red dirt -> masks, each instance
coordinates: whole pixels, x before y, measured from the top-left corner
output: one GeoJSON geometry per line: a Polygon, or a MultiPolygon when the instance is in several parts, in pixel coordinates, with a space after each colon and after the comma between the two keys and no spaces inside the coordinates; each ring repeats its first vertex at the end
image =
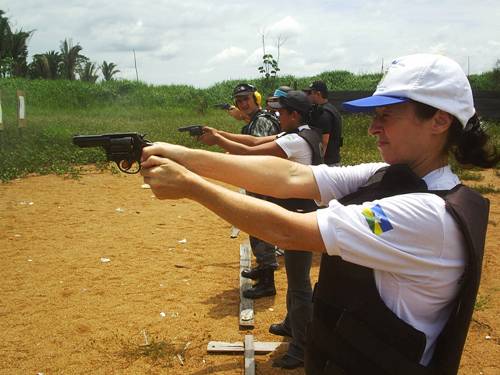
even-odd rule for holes
{"type": "MultiPolygon", "coordinates": [[[[209,341],[242,341],[245,333],[238,328],[239,280],[239,244],[246,239],[245,233],[234,239],[230,238],[230,225],[195,203],[186,200],[161,202],[153,198],[150,190],[141,188],[141,177],[89,170],[78,180],[49,175],[28,177],[0,185],[0,271],[4,280],[0,289],[0,329],[3,334],[0,343],[0,374],[211,374],[242,374],[243,355],[207,355],[206,346],[209,341]]],[[[500,301],[499,258],[500,195],[489,195],[492,204],[479,303],[470,331],[459,374],[499,374],[500,353],[499,324],[500,301]]],[[[259,300],[255,302],[256,326],[251,332],[258,341],[277,341],[267,330],[269,325],[284,317],[286,281],[284,270],[281,266],[277,274],[278,296],[259,300]]],[[[277,353],[257,356],[257,373],[265,375],[286,373],[271,367],[271,359],[283,352],[281,347],[277,353]]],[[[498,185],[498,177],[490,172],[483,182],[498,185]]],[[[315,257],[312,278],[317,279],[319,257],[315,257]]],[[[301,368],[288,374],[304,374],[301,368]]]]}

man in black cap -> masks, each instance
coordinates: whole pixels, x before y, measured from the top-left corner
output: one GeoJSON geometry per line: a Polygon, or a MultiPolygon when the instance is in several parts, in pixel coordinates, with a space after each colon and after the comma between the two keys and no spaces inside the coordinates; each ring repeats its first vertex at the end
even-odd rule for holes
{"type": "Polygon", "coordinates": [[[325,83],[320,80],[318,80],[311,83],[308,88],[304,90],[308,95],[310,100],[315,104],[319,105],[323,110],[323,115],[312,125],[321,129],[323,134],[323,144],[325,164],[332,166],[340,164],[340,148],[342,145],[342,121],[341,116],[337,110],[328,100],[328,89],[325,83]]]}
{"type": "Polygon", "coordinates": [[[236,108],[242,113],[244,114],[243,119],[250,119],[247,125],[242,128],[241,133],[244,134],[256,136],[265,136],[278,134],[280,130],[279,127],[279,121],[270,114],[262,110],[261,105],[262,98],[261,95],[253,85],[246,83],[240,83],[233,89],[233,96],[236,108]]]}
{"type": "MultiPolygon", "coordinates": [[[[262,110],[261,105],[261,96],[254,85],[246,83],[240,83],[233,89],[233,94],[234,102],[236,107],[235,111],[239,112],[238,116],[230,112],[229,114],[235,118],[249,121],[241,130],[241,134],[262,137],[274,135],[280,133],[279,121],[275,116],[268,112],[262,110]]],[[[255,299],[276,294],[274,278],[270,276],[278,267],[278,263],[276,257],[275,246],[249,235],[250,244],[257,263],[256,267],[249,270],[242,270],[242,276],[257,281],[255,285],[243,293],[246,298],[255,299]]],[[[230,133],[217,130],[218,134],[228,139],[233,139],[237,135],[230,133]]],[[[268,197],[247,192],[249,195],[266,200],[268,197]]]]}

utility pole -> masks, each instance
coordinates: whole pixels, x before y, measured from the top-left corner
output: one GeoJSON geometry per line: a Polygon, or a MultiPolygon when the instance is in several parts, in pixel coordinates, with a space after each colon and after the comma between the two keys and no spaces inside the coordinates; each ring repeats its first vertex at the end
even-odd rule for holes
{"type": "Polygon", "coordinates": [[[134,57],[134,62],[136,75],[136,79],[137,83],[139,81],[138,79],[138,75],[137,66],[136,59],[135,48],[133,51],[134,57]]]}
{"type": "Polygon", "coordinates": [[[470,73],[470,56],[468,56],[467,59],[467,77],[469,77],[470,73]]]}

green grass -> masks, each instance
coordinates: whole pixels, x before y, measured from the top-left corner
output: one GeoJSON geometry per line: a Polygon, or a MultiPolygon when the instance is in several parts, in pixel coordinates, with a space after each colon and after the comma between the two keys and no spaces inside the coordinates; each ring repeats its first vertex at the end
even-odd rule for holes
{"type": "Polygon", "coordinates": [[[458,169],[460,170],[456,170],[456,171],[458,175],[461,180],[470,181],[481,181],[483,178],[479,172],[465,169],[458,169]]]}
{"type": "Polygon", "coordinates": [[[500,193],[500,189],[496,187],[491,184],[487,184],[489,185],[472,185],[471,188],[482,194],[496,194],[500,193]]]}
{"type": "Polygon", "coordinates": [[[477,311],[479,311],[487,309],[490,301],[490,296],[486,295],[487,296],[480,294],[477,297],[474,308],[477,311]]]}
{"type": "MultiPolygon", "coordinates": [[[[165,141],[196,148],[210,148],[200,143],[185,133],[178,132],[176,128],[189,124],[202,124],[229,131],[238,132],[243,124],[233,119],[221,111],[209,110],[203,115],[187,110],[153,108],[148,110],[130,108],[123,110],[117,106],[110,108],[102,108],[89,111],[76,110],[70,111],[59,111],[52,114],[42,113],[28,117],[28,128],[20,129],[10,126],[3,131],[0,150],[0,180],[6,181],[32,173],[46,174],[51,173],[77,175],[76,165],[95,163],[102,167],[106,161],[104,152],[99,148],[80,148],[72,144],[72,136],[78,134],[97,134],[132,131],[146,134],[147,139],[153,141],[165,141]]],[[[342,150],[342,159],[344,164],[351,164],[367,161],[379,161],[380,159],[372,138],[367,136],[369,118],[362,116],[351,116],[344,119],[344,146],[342,150]]]]}
{"type": "MultiPolygon", "coordinates": [[[[243,124],[233,119],[224,112],[210,107],[214,103],[230,101],[230,97],[235,81],[224,81],[204,90],[186,86],[155,86],[126,81],[93,84],[77,81],[54,81],[14,79],[1,79],[0,84],[4,130],[0,132],[0,180],[7,181],[33,173],[43,174],[52,173],[74,176],[78,175],[77,165],[96,163],[101,167],[106,165],[104,151],[99,149],[80,149],[72,144],[72,136],[78,134],[97,134],[134,131],[147,134],[146,138],[152,141],[165,141],[190,147],[207,148],[188,135],[177,131],[178,127],[190,124],[201,124],[238,133],[243,124]],[[16,109],[16,89],[25,90],[28,127],[21,130],[17,128],[16,109]]],[[[343,116],[343,128],[344,146],[341,150],[342,163],[346,165],[381,160],[373,138],[366,133],[371,119],[363,115],[343,116]]],[[[301,88],[314,78],[320,78],[328,81],[337,79],[337,87],[343,89],[351,87],[358,89],[368,89],[380,78],[375,75],[355,76],[347,72],[328,72],[316,77],[301,78],[283,76],[276,82],[291,84],[301,88]]],[[[500,123],[489,123],[489,129],[498,144],[500,140],[500,123]]],[[[478,173],[470,172],[457,168],[463,179],[479,180],[478,173]]],[[[487,192],[497,192],[494,187],[487,192]]],[[[263,82],[256,81],[257,86],[263,82]]]]}

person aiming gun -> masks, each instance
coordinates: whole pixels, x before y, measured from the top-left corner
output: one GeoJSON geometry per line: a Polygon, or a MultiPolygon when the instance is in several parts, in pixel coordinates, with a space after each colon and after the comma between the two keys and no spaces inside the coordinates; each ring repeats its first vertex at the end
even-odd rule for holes
{"type": "MultiPolygon", "coordinates": [[[[230,111],[230,115],[236,118],[239,117],[245,121],[249,121],[241,129],[241,134],[237,134],[221,131],[216,131],[218,136],[229,141],[238,142],[243,138],[254,140],[258,137],[263,137],[274,136],[280,132],[279,122],[274,116],[262,110],[261,105],[261,96],[254,85],[246,83],[240,83],[234,87],[233,93],[233,97],[236,110],[242,115],[234,116],[230,111]]],[[[251,288],[244,291],[244,297],[254,299],[275,295],[276,291],[274,280],[274,271],[278,268],[278,264],[274,244],[263,241],[256,237],[250,235],[249,240],[253,255],[255,256],[257,265],[251,269],[242,271],[242,276],[256,281],[255,285],[251,288]]],[[[266,196],[247,191],[247,194],[252,195],[261,199],[267,199],[266,196]]],[[[207,131],[215,131],[215,129],[209,128],[203,128],[207,131]]],[[[203,140],[207,142],[209,138],[206,136],[203,140]]]]}
{"type": "Polygon", "coordinates": [[[370,163],[344,167],[308,166],[269,156],[245,156],[215,153],[161,143],[143,149],[143,167],[141,174],[159,199],[189,198],[198,202],[246,232],[287,249],[299,249],[322,253],[319,279],[315,289],[313,315],[307,338],[305,368],[307,375],[338,374],[369,374],[382,375],[417,374],[456,374],[472,314],[479,285],[490,202],[478,193],[462,185],[447,161],[451,154],[460,165],[487,168],[498,164],[500,157],[475,112],[472,93],[467,77],[456,62],[443,56],[428,54],[415,54],[394,60],[372,96],[345,103],[343,107],[350,111],[374,113],[369,133],[375,137],[383,163],[370,163]],[[295,197],[314,200],[329,206],[307,214],[291,212],[271,203],[238,194],[213,183],[201,176],[240,186],[252,191],[281,198],[295,197]]]}

